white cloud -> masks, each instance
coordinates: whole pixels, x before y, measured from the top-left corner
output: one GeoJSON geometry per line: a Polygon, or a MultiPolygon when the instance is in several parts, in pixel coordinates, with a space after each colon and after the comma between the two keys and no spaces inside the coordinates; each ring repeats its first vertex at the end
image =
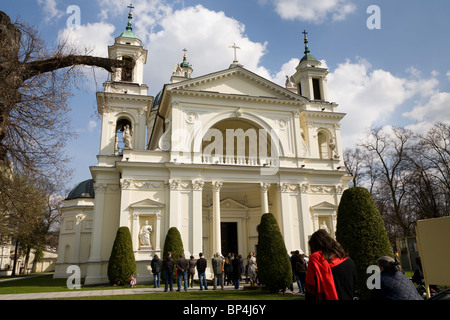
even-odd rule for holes
{"type": "Polygon", "coordinates": [[[97,126],[97,122],[96,122],[92,120],[90,120],[88,126],[88,132],[93,132],[94,130],[97,126]]]}
{"type": "Polygon", "coordinates": [[[88,53],[96,56],[107,57],[107,50],[108,46],[114,43],[114,38],[113,34],[116,28],[112,24],[101,22],[91,23],[83,24],[77,28],[66,28],[61,30],[58,34],[58,41],[67,43],[68,47],[80,53],[88,53]]]}
{"type": "Polygon", "coordinates": [[[446,92],[437,92],[431,96],[429,100],[425,104],[417,105],[410,111],[403,113],[403,116],[418,122],[435,122],[450,119],[450,93],[446,92]]]}
{"type": "MultiPolygon", "coordinates": [[[[194,7],[189,7],[174,11],[167,10],[161,15],[157,26],[153,25],[153,32],[148,32],[149,28],[144,29],[140,27],[135,31],[138,36],[149,40],[146,44],[150,52],[145,71],[146,77],[145,81],[150,84],[150,90],[160,90],[163,84],[169,82],[174,66],[182,61],[184,47],[188,50],[187,59],[194,69],[194,77],[225,69],[234,61],[234,51],[228,47],[235,42],[241,49],[237,49],[237,57],[239,61],[245,68],[266,78],[270,78],[270,72],[259,64],[265,52],[267,43],[252,42],[245,34],[245,26],[237,20],[228,17],[222,12],[215,12],[198,5],[194,7]]],[[[147,23],[151,23],[149,17],[143,17],[141,12],[138,20],[144,19],[147,23]]],[[[141,22],[136,22],[139,27],[141,22]]]]}
{"type": "Polygon", "coordinates": [[[44,21],[48,23],[52,20],[61,18],[63,16],[64,12],[58,9],[57,6],[56,0],[38,0],[37,2],[42,8],[45,14],[43,15],[45,16],[44,21]]]}
{"type": "Polygon", "coordinates": [[[365,131],[377,122],[381,122],[388,119],[406,100],[418,93],[419,89],[417,86],[413,86],[409,80],[392,75],[390,72],[378,69],[374,70],[368,61],[361,59],[355,62],[348,60],[345,63],[339,64],[337,68],[328,75],[328,82],[329,100],[336,101],[339,105],[339,111],[347,114],[342,123],[342,132],[344,148],[353,146],[362,136],[365,131]]]}
{"type": "Polygon", "coordinates": [[[347,15],[355,11],[355,5],[349,0],[317,0],[313,1],[307,0],[272,0],[275,6],[275,10],[283,19],[292,20],[309,21],[307,22],[321,23],[328,19],[335,21],[344,20],[347,15]]]}

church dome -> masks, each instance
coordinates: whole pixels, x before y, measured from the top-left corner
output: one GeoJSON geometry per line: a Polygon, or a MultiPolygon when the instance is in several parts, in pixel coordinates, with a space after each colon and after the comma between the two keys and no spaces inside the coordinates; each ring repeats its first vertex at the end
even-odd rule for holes
{"type": "Polygon", "coordinates": [[[78,184],[75,188],[70,191],[66,199],[64,200],[68,200],[80,198],[94,198],[95,196],[94,189],[93,184],[94,186],[94,181],[93,179],[89,179],[82,182],[78,184]]]}
{"type": "Polygon", "coordinates": [[[129,38],[138,39],[136,35],[132,30],[132,22],[131,24],[132,18],[132,13],[130,12],[128,16],[128,23],[125,31],[121,33],[119,37],[124,37],[129,38]]]}

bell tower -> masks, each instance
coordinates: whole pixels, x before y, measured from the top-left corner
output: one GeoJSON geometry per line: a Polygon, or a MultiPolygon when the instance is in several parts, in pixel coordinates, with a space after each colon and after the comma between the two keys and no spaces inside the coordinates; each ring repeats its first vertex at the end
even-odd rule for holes
{"type": "Polygon", "coordinates": [[[311,100],[322,101],[328,101],[327,81],[326,77],[328,73],[328,69],[320,67],[322,63],[311,55],[308,45],[307,31],[303,31],[305,48],[304,55],[300,62],[296,68],[296,72],[292,78],[297,90],[298,94],[303,96],[311,100]]]}
{"type": "MultiPolygon", "coordinates": [[[[122,156],[125,150],[145,150],[146,132],[146,121],[147,113],[153,101],[153,97],[147,95],[148,87],[143,83],[144,73],[144,68],[147,58],[147,50],[144,49],[141,42],[133,31],[132,26],[133,15],[131,11],[133,7],[129,5],[130,11],[128,15],[128,22],[126,28],[115,40],[114,44],[108,47],[108,54],[110,59],[129,60],[134,62],[134,66],[130,69],[124,68],[117,68],[111,72],[108,80],[104,84],[104,92],[97,92],[98,113],[102,116],[102,122],[100,148],[99,156],[122,156]]],[[[99,157],[99,162],[106,161],[105,158],[99,157]]]]}
{"type": "Polygon", "coordinates": [[[130,69],[124,68],[118,68],[110,74],[110,80],[104,84],[105,88],[105,92],[126,93],[138,94],[142,95],[147,94],[148,88],[143,82],[143,71],[147,58],[148,51],[142,47],[142,43],[133,31],[132,24],[133,15],[131,11],[132,6],[128,6],[130,9],[126,30],[119,35],[115,40],[114,45],[108,47],[108,54],[109,58],[113,59],[134,61],[134,67],[130,69]]]}
{"type": "Polygon", "coordinates": [[[171,83],[174,83],[186,80],[191,78],[192,77],[193,69],[191,65],[187,60],[186,54],[187,50],[188,49],[183,49],[184,52],[183,61],[175,66],[171,77],[171,83]]]}

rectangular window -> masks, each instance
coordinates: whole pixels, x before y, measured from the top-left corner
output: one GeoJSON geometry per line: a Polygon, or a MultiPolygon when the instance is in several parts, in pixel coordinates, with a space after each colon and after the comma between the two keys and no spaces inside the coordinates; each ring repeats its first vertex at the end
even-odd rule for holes
{"type": "Polygon", "coordinates": [[[298,86],[298,94],[301,95],[302,95],[302,90],[301,83],[299,83],[298,86]]]}
{"type": "MultiPolygon", "coordinates": [[[[133,70],[130,68],[123,68],[122,71],[121,81],[131,82],[132,80],[132,74],[133,70]]],[[[132,62],[133,60],[133,58],[129,57],[123,57],[124,62],[125,61],[132,62]]]]}
{"type": "Polygon", "coordinates": [[[313,93],[314,95],[313,100],[322,100],[320,86],[320,80],[316,78],[314,78],[312,79],[313,87],[313,93]]]}

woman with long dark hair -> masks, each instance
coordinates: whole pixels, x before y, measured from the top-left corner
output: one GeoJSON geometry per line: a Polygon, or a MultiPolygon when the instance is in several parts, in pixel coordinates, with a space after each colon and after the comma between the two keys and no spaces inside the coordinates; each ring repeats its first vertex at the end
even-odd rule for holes
{"type": "Polygon", "coordinates": [[[352,259],[349,258],[340,244],[323,229],[320,229],[313,233],[309,241],[310,250],[311,254],[309,258],[305,282],[306,290],[306,299],[311,300],[352,300],[354,296],[354,292],[356,281],[356,267],[352,259]]]}

